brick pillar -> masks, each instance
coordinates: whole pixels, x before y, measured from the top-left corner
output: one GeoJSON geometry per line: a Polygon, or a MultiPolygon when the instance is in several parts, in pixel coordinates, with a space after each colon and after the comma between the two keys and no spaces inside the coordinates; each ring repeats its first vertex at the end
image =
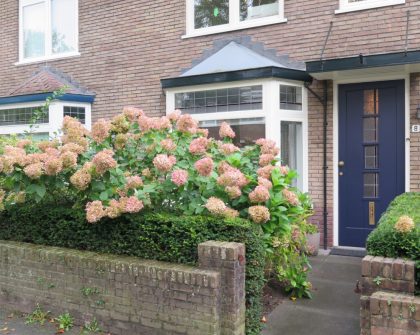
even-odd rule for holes
{"type": "Polygon", "coordinates": [[[220,271],[221,277],[222,292],[221,303],[221,335],[245,335],[245,248],[244,244],[229,242],[223,242],[210,241],[202,243],[198,246],[199,265],[200,268],[220,271]]]}
{"type": "Polygon", "coordinates": [[[360,319],[361,335],[376,335],[397,334],[406,335],[415,333],[406,332],[405,328],[401,326],[403,323],[412,324],[418,322],[407,316],[410,312],[405,312],[393,319],[392,316],[386,315],[388,309],[393,309],[393,305],[398,305],[398,301],[412,297],[414,300],[415,280],[415,262],[398,258],[395,259],[368,255],[362,260],[361,279],[360,319]],[[391,321],[402,327],[397,329],[391,321]],[[387,296],[386,301],[381,297],[387,296]],[[382,300],[382,305],[377,301],[382,300]]]}

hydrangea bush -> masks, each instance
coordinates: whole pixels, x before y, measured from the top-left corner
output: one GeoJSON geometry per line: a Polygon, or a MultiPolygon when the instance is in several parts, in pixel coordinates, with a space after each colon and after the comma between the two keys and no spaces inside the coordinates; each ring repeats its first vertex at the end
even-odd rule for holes
{"type": "Polygon", "coordinates": [[[0,192],[1,207],[9,206],[29,200],[41,201],[50,190],[58,190],[69,194],[78,201],[75,205],[86,211],[87,222],[98,225],[103,218],[116,218],[125,213],[136,213],[146,209],[172,211],[187,214],[206,214],[225,218],[238,217],[248,218],[261,227],[265,234],[264,242],[271,267],[267,272],[276,275],[295,295],[308,295],[309,285],[306,279],[306,273],[309,266],[303,249],[304,240],[302,224],[310,211],[310,204],[307,196],[291,186],[296,173],[277,161],[279,151],[273,140],[259,139],[254,145],[239,149],[232,143],[235,133],[227,123],[220,125],[220,141],[208,137],[208,131],[198,128],[198,122],[189,115],[176,111],[164,117],[152,118],[145,115],[141,110],[130,107],[109,121],[101,119],[93,125],[91,132],[87,131],[78,120],[65,116],[60,139],[35,143],[28,139],[20,140],[15,146],[7,145],[0,159],[0,180],[4,180],[0,192]]]}

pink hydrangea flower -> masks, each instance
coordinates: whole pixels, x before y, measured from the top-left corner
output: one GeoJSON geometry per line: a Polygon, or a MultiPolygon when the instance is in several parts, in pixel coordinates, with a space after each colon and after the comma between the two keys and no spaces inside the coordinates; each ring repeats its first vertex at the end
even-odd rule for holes
{"type": "Polygon", "coordinates": [[[70,178],[70,181],[73,186],[77,189],[82,191],[86,189],[88,189],[87,188],[91,182],[92,178],[90,174],[87,170],[82,168],[74,173],[70,178]]]}
{"type": "Polygon", "coordinates": [[[266,166],[271,164],[274,159],[275,161],[275,156],[271,154],[262,154],[260,157],[259,161],[259,165],[262,167],[266,166]]]}
{"type": "Polygon", "coordinates": [[[22,148],[23,149],[28,146],[32,144],[32,141],[28,139],[23,139],[19,141],[18,141],[16,145],[18,148],[22,148]]]}
{"type": "Polygon", "coordinates": [[[262,177],[258,177],[258,184],[267,188],[268,190],[272,189],[273,186],[271,181],[267,179],[262,177]]]}
{"type": "Polygon", "coordinates": [[[144,168],[146,169],[143,169],[141,173],[142,175],[143,176],[147,178],[149,178],[153,175],[152,174],[149,168],[144,168]]]}
{"type": "Polygon", "coordinates": [[[111,123],[111,130],[118,134],[121,133],[127,133],[130,128],[130,123],[127,119],[127,118],[124,114],[120,114],[113,117],[111,123]]]}
{"type": "Polygon", "coordinates": [[[194,164],[195,168],[201,176],[210,176],[212,172],[214,167],[214,163],[212,159],[210,157],[206,157],[199,160],[194,164]]]}
{"type": "Polygon", "coordinates": [[[83,146],[73,143],[69,143],[67,144],[66,144],[60,148],[60,151],[63,153],[68,151],[73,152],[79,154],[81,154],[85,152],[85,148],[83,146]]]}
{"type": "Polygon", "coordinates": [[[110,204],[107,208],[106,206],[105,212],[106,216],[112,219],[119,217],[122,214],[123,210],[122,210],[120,202],[114,199],[113,198],[110,202],[110,204]]]}
{"type": "Polygon", "coordinates": [[[180,117],[182,113],[180,110],[175,110],[171,112],[166,116],[170,119],[170,120],[174,122],[178,121],[178,120],[180,117]]]}
{"type": "Polygon", "coordinates": [[[253,191],[249,193],[249,198],[252,204],[253,203],[260,203],[268,201],[270,198],[269,190],[266,187],[259,185],[253,191]]]}
{"type": "Polygon", "coordinates": [[[254,223],[261,224],[268,222],[270,219],[270,213],[267,207],[263,206],[253,206],[248,208],[249,215],[251,219],[254,223]]]}
{"type": "Polygon", "coordinates": [[[102,219],[106,214],[104,207],[101,201],[94,201],[92,202],[88,202],[86,206],[86,217],[88,222],[91,223],[95,223],[102,219]]]}
{"type": "Polygon", "coordinates": [[[204,137],[200,137],[200,138],[195,139],[190,143],[189,150],[190,153],[193,154],[197,155],[206,153],[208,145],[209,145],[209,141],[208,139],[204,137]]]}
{"type": "Polygon", "coordinates": [[[283,189],[282,193],[284,198],[287,202],[293,206],[297,206],[300,203],[298,197],[294,192],[287,189],[283,189]]]}
{"type": "Polygon", "coordinates": [[[289,167],[287,166],[278,166],[279,169],[281,174],[286,175],[289,173],[289,167]]]}
{"type": "Polygon", "coordinates": [[[31,179],[38,179],[42,176],[43,172],[43,164],[41,163],[34,163],[25,167],[24,170],[25,175],[29,177],[31,179]]]}
{"type": "Polygon", "coordinates": [[[62,161],[63,167],[64,168],[75,168],[77,165],[77,159],[78,157],[76,153],[69,151],[62,153],[60,157],[62,161]]]}
{"type": "Polygon", "coordinates": [[[179,187],[187,183],[188,179],[188,172],[184,170],[180,169],[178,169],[173,172],[171,176],[171,181],[176,185],[179,187]]]}
{"type": "Polygon", "coordinates": [[[220,199],[215,197],[210,197],[204,206],[208,211],[214,215],[216,215],[220,216],[224,214],[227,208],[227,207],[224,202],[220,199]]]}
{"type": "Polygon", "coordinates": [[[223,186],[236,186],[241,188],[248,184],[248,181],[244,174],[239,170],[235,168],[231,168],[217,178],[217,183],[218,185],[223,186]]]}
{"type": "Polygon", "coordinates": [[[209,134],[209,130],[208,129],[200,128],[198,129],[197,129],[196,133],[199,134],[203,135],[202,136],[207,138],[209,134]]]}
{"type": "Polygon", "coordinates": [[[276,145],[275,141],[267,139],[263,139],[263,138],[256,141],[256,144],[260,146],[261,152],[263,154],[273,154],[271,155],[276,156],[278,155],[280,151],[278,147],[276,145]]]}
{"type": "Polygon", "coordinates": [[[234,153],[240,150],[238,147],[233,144],[229,143],[221,143],[219,146],[220,151],[224,154],[227,155],[229,155],[234,153]]]}
{"type": "Polygon", "coordinates": [[[233,139],[236,135],[234,131],[232,129],[228,123],[224,122],[223,121],[220,127],[219,134],[219,136],[222,138],[228,137],[233,139]]]}
{"type": "Polygon", "coordinates": [[[141,211],[144,207],[144,206],[143,202],[136,197],[134,196],[132,196],[124,200],[124,212],[129,213],[137,213],[141,211]]]}
{"type": "Polygon", "coordinates": [[[49,148],[54,147],[54,148],[58,147],[59,143],[57,139],[50,141],[43,141],[36,143],[36,145],[40,150],[44,152],[46,148],[49,148]]]}
{"type": "Polygon", "coordinates": [[[123,108],[123,113],[127,119],[131,122],[134,122],[140,115],[144,115],[144,114],[143,110],[140,109],[135,107],[129,106],[127,106],[123,108]]]}
{"type": "Polygon", "coordinates": [[[176,158],[173,156],[169,156],[165,154],[159,154],[153,159],[153,163],[156,169],[164,173],[169,172],[176,163],[176,158]]]}
{"type": "Polygon", "coordinates": [[[111,128],[111,123],[103,119],[101,119],[97,121],[97,122],[93,124],[91,134],[92,139],[97,143],[101,143],[109,136],[111,128]]]}
{"type": "Polygon", "coordinates": [[[229,218],[235,218],[239,216],[239,212],[238,211],[231,208],[227,208],[224,212],[224,214],[223,212],[224,217],[229,218]]]}
{"type": "Polygon", "coordinates": [[[143,181],[141,177],[139,176],[130,176],[126,178],[126,188],[129,189],[136,189],[142,186],[143,186],[143,181]]]}
{"type": "Polygon", "coordinates": [[[187,114],[183,114],[178,118],[176,126],[179,131],[194,134],[197,132],[198,128],[198,122],[191,117],[191,115],[187,114]]]}
{"type": "Polygon", "coordinates": [[[240,187],[236,186],[226,186],[225,189],[225,191],[228,195],[230,199],[234,199],[239,198],[242,194],[240,187]]]}
{"type": "Polygon", "coordinates": [[[257,171],[258,176],[267,179],[271,179],[271,174],[275,167],[271,165],[267,165],[267,166],[260,168],[257,171]]]}
{"type": "Polygon", "coordinates": [[[114,153],[112,150],[108,149],[99,152],[93,157],[92,162],[95,167],[97,173],[101,175],[117,166],[117,163],[113,157],[114,153]]]}
{"type": "Polygon", "coordinates": [[[172,139],[165,139],[160,142],[160,143],[162,147],[165,151],[171,152],[175,150],[177,146],[176,145],[173,141],[172,139]]]}
{"type": "Polygon", "coordinates": [[[46,161],[44,165],[45,174],[51,176],[57,175],[58,174],[62,171],[63,167],[63,163],[61,159],[62,158],[58,158],[52,157],[46,161]]]}

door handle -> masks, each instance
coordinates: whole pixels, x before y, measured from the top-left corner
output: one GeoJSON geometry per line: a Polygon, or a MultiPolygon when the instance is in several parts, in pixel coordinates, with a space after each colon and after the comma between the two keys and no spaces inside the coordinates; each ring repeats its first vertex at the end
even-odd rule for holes
{"type": "Polygon", "coordinates": [[[339,161],[338,164],[339,167],[344,167],[345,164],[344,161],[339,161]]]}

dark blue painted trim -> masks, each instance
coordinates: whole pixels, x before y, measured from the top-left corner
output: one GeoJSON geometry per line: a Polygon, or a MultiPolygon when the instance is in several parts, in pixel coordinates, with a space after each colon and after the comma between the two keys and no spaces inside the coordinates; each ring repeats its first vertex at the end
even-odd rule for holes
{"type": "MultiPolygon", "coordinates": [[[[30,102],[44,101],[53,94],[51,93],[42,93],[40,94],[24,95],[20,96],[4,97],[0,97],[0,105],[21,103],[30,102]]],[[[57,98],[57,100],[64,101],[76,102],[89,103],[93,103],[96,96],[90,95],[69,94],[65,94],[57,98]]]]}
{"type": "Polygon", "coordinates": [[[306,71],[293,69],[274,67],[263,67],[265,68],[251,69],[227,72],[215,73],[182,77],[161,79],[161,84],[163,89],[169,88],[207,84],[255,79],[266,78],[279,78],[295,80],[305,82],[312,82],[312,78],[306,71]]]}
{"type": "Polygon", "coordinates": [[[373,55],[361,55],[352,57],[306,62],[306,68],[308,73],[316,73],[348,70],[369,68],[400,65],[413,64],[420,63],[420,49],[415,51],[408,51],[407,53],[403,52],[383,54],[373,55]]]}

